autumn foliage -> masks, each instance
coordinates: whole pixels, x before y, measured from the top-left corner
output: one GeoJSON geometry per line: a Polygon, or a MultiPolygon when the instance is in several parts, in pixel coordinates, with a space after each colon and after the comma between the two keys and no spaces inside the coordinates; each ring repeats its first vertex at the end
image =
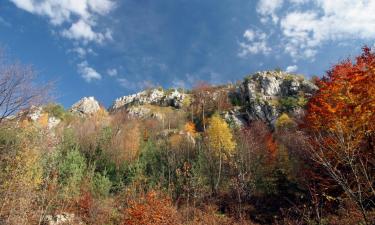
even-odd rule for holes
{"type": "MultiPolygon", "coordinates": [[[[0,114],[0,224],[59,224],[56,219],[65,220],[65,224],[149,225],[208,224],[358,224],[373,225],[375,219],[375,54],[365,46],[362,54],[353,60],[346,60],[332,67],[323,78],[314,80],[320,89],[308,99],[307,95],[301,100],[309,102],[307,107],[286,112],[277,111],[275,120],[263,121],[251,116],[252,105],[247,103],[247,96],[234,85],[213,86],[201,82],[191,91],[184,92],[186,98],[180,107],[138,103],[126,107],[145,107],[153,114],[141,116],[131,115],[125,106],[123,111],[107,112],[103,108],[96,114],[88,116],[77,115],[54,104],[44,107],[37,121],[26,116],[31,112],[25,112],[24,120],[2,120],[0,114]],[[235,117],[241,120],[243,126],[231,126],[235,117]],[[60,123],[53,127],[50,123],[58,118],[60,123]]],[[[296,98],[276,99],[282,96],[263,100],[274,103],[275,110],[279,110],[278,106],[295,108],[296,98]]]]}
{"type": "Polygon", "coordinates": [[[177,213],[177,210],[174,208],[170,199],[161,195],[154,191],[150,191],[150,192],[139,198],[140,199],[130,201],[128,206],[125,210],[125,220],[123,225],[136,225],[140,224],[147,225],[172,225],[179,224],[177,213]]]}
{"type": "Polygon", "coordinates": [[[319,89],[318,93],[311,99],[308,105],[308,112],[305,123],[312,130],[340,131],[345,135],[355,134],[355,145],[361,144],[367,138],[368,144],[374,146],[375,118],[375,55],[369,47],[364,47],[362,55],[358,56],[354,62],[348,59],[336,65],[329,71],[325,77],[318,81],[319,89]]]}
{"type": "Polygon", "coordinates": [[[369,213],[374,206],[375,191],[374,187],[375,179],[374,169],[375,165],[375,158],[374,154],[375,148],[375,55],[369,47],[364,47],[362,54],[353,61],[348,59],[332,67],[325,77],[318,81],[319,90],[309,103],[304,125],[309,135],[308,142],[311,146],[310,150],[311,158],[316,164],[314,169],[317,180],[330,180],[323,191],[331,190],[331,195],[327,199],[336,201],[340,198],[344,198],[353,203],[362,214],[365,225],[370,223],[369,213]]]}

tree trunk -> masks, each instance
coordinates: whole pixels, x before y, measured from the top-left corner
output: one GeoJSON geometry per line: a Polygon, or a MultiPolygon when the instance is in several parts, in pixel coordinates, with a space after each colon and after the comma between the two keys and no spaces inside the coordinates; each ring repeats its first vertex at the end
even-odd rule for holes
{"type": "Polygon", "coordinates": [[[218,191],[218,187],[220,182],[221,177],[222,163],[222,154],[220,151],[219,158],[219,167],[218,178],[215,188],[216,193],[218,191]]]}

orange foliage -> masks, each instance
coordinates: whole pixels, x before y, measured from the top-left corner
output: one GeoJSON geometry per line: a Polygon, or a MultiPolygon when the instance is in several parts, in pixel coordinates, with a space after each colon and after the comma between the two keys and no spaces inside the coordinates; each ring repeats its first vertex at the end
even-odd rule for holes
{"type": "Polygon", "coordinates": [[[348,59],[334,66],[327,74],[327,75],[317,82],[320,88],[318,92],[310,101],[308,105],[308,112],[305,120],[309,129],[315,131],[323,130],[333,132],[340,132],[346,137],[350,136],[353,145],[357,145],[361,143],[365,137],[370,135],[373,143],[375,128],[375,55],[370,48],[364,46],[362,55],[356,58],[355,63],[348,59]]]}
{"type": "Polygon", "coordinates": [[[159,195],[155,192],[151,191],[137,201],[130,201],[129,206],[125,210],[125,218],[124,225],[136,225],[140,224],[147,225],[171,225],[180,224],[177,214],[177,210],[174,208],[170,199],[159,195]]]}
{"type": "Polygon", "coordinates": [[[46,128],[48,125],[49,116],[48,113],[44,113],[42,114],[41,114],[38,120],[38,123],[41,127],[46,128]]]}
{"type": "Polygon", "coordinates": [[[274,159],[276,157],[277,151],[277,143],[275,142],[271,133],[270,133],[266,135],[265,140],[267,148],[267,149],[269,152],[272,159],[274,159]]]}
{"type": "Polygon", "coordinates": [[[111,154],[112,158],[117,166],[119,166],[125,161],[131,161],[138,157],[140,146],[141,134],[140,127],[138,122],[134,120],[128,120],[125,124],[119,127],[114,136],[112,140],[112,144],[113,148],[112,147],[111,154]]]}
{"type": "Polygon", "coordinates": [[[364,46],[362,55],[356,57],[356,61],[346,60],[334,66],[328,71],[327,75],[317,82],[320,89],[310,100],[307,113],[305,120],[306,128],[311,134],[310,143],[312,147],[310,151],[312,158],[317,165],[313,167],[309,179],[321,186],[323,182],[326,182],[326,187],[320,189],[327,193],[328,191],[334,196],[340,195],[334,185],[338,185],[346,194],[349,199],[356,204],[357,209],[361,211],[366,221],[366,211],[363,205],[368,204],[367,201],[371,202],[375,193],[373,186],[375,174],[373,168],[375,164],[374,152],[375,146],[375,53],[371,52],[370,48],[364,46]],[[327,182],[327,176],[332,179],[327,182]],[[323,168],[327,173],[322,173],[323,168]]]}
{"type": "Polygon", "coordinates": [[[184,127],[185,132],[186,132],[191,135],[194,136],[196,135],[196,129],[195,124],[191,122],[187,122],[184,127]]]}

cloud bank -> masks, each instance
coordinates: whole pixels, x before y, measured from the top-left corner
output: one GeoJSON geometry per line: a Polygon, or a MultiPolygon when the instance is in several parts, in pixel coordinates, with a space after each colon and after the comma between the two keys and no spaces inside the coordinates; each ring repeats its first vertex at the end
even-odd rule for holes
{"type": "MultiPolygon", "coordinates": [[[[273,31],[277,31],[276,36],[278,43],[272,46],[266,40],[255,46],[270,46],[266,49],[282,52],[288,55],[295,61],[302,59],[309,59],[313,60],[321,47],[326,44],[332,42],[336,44],[354,40],[375,41],[375,1],[363,0],[264,0],[260,0],[257,5],[257,12],[260,20],[264,25],[264,30],[259,32],[263,32],[271,36],[273,31]]],[[[253,54],[262,53],[267,55],[270,51],[254,51],[255,47],[246,45],[241,42],[239,55],[253,54]]],[[[246,34],[243,39],[247,39],[246,34]]]]}

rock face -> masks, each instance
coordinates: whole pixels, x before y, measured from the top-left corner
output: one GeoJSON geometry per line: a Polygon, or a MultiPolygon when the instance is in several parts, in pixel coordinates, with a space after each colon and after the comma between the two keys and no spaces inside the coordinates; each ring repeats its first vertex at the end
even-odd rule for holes
{"type": "MultiPolygon", "coordinates": [[[[262,120],[273,127],[279,115],[285,112],[296,115],[302,115],[304,106],[309,98],[319,89],[312,83],[301,76],[289,74],[281,71],[265,71],[263,72],[258,72],[245,78],[243,82],[236,85],[230,88],[227,86],[217,87],[216,91],[222,91],[226,88],[227,93],[234,106],[229,110],[222,112],[222,115],[231,126],[236,127],[241,127],[254,120],[262,120]]],[[[162,108],[171,107],[177,112],[182,108],[184,101],[189,95],[174,89],[166,91],[162,89],[151,89],[131,95],[122,97],[115,100],[109,111],[112,112],[125,109],[130,115],[140,118],[154,118],[162,120],[163,114],[158,109],[150,106],[156,106],[162,108]]],[[[211,97],[215,100],[215,92],[211,97]]]]}
{"type": "Polygon", "coordinates": [[[152,105],[165,106],[169,106],[177,108],[181,108],[183,104],[186,94],[183,93],[175,89],[170,90],[166,91],[161,89],[150,89],[152,90],[147,90],[131,95],[122,97],[115,100],[113,104],[109,109],[109,111],[116,111],[122,109],[127,109],[133,106],[145,105],[149,104],[152,105]]]}
{"type": "MultiPolygon", "coordinates": [[[[33,106],[29,109],[29,111],[25,116],[26,119],[34,123],[36,123],[44,116],[47,114],[43,111],[43,107],[39,107],[33,106]]],[[[56,127],[61,121],[62,120],[53,116],[49,116],[47,113],[48,119],[48,121],[47,128],[51,130],[52,129],[56,127]]]]}
{"type": "Polygon", "coordinates": [[[99,101],[96,101],[94,97],[85,97],[83,98],[74,104],[72,106],[70,110],[72,113],[76,113],[82,116],[92,115],[98,112],[101,108],[98,102],[99,101]]]}
{"type": "Polygon", "coordinates": [[[318,88],[312,83],[300,76],[288,74],[289,73],[274,71],[266,71],[264,72],[259,72],[251,76],[247,77],[241,86],[239,91],[241,94],[245,104],[245,108],[249,120],[253,120],[260,119],[272,125],[273,125],[281,112],[298,113],[301,108],[318,88]]]}
{"type": "Polygon", "coordinates": [[[47,215],[45,218],[45,224],[50,225],[62,225],[71,224],[84,225],[84,223],[72,213],[63,213],[54,216],[50,215],[47,215]]]}

